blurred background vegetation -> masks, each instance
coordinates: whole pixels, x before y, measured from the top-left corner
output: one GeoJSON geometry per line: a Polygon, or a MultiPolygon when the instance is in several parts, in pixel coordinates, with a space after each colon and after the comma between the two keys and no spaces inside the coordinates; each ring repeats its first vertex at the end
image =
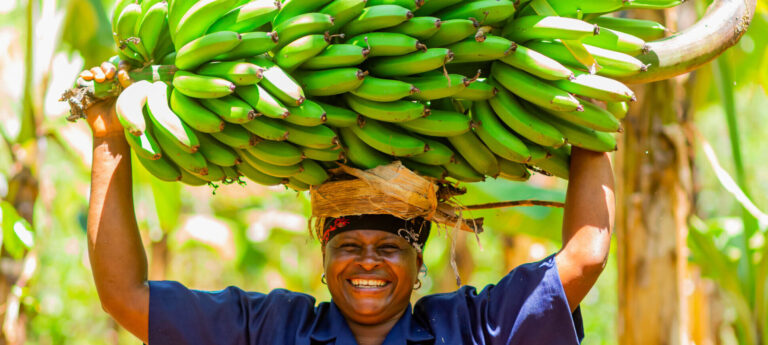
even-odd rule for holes
{"type": "MultiPolygon", "coordinates": [[[[2,325],[0,344],[140,344],[102,312],[89,269],[85,232],[91,152],[90,134],[85,122],[67,123],[68,107],[57,99],[72,84],[80,71],[106,59],[114,53],[107,16],[114,0],[1,0],[0,5],[0,142],[0,212],[2,255],[0,259],[0,318],[2,325]]],[[[718,60],[679,80],[688,92],[675,101],[688,120],[685,129],[690,147],[692,208],[686,215],[690,225],[668,231],[684,231],[682,254],[687,261],[679,286],[678,292],[688,308],[674,317],[682,333],[658,344],[768,344],[768,246],[766,242],[766,216],[758,210],[768,210],[768,171],[765,167],[765,136],[768,131],[768,6],[761,0],[751,27],[741,41],[718,60]],[[752,204],[736,201],[739,189],[752,204]],[[717,156],[720,166],[711,164],[717,156]]],[[[312,294],[322,301],[330,298],[321,282],[320,247],[307,233],[308,195],[253,184],[195,188],[155,181],[143,169],[134,169],[136,211],[150,261],[152,279],[173,279],[195,289],[216,290],[231,285],[262,292],[281,287],[312,294]]],[[[510,269],[522,263],[539,260],[559,249],[561,210],[533,207],[477,212],[471,216],[486,216],[487,230],[478,239],[461,233],[456,240],[456,259],[463,282],[480,288],[497,281],[510,269]]],[[[585,344],[635,344],[622,335],[628,314],[621,314],[623,285],[615,248],[605,272],[582,305],[586,331],[585,344]]],[[[469,186],[469,193],[461,201],[466,204],[519,199],[564,200],[566,182],[537,174],[527,184],[493,180],[469,186]]],[[[424,256],[429,272],[414,300],[425,294],[455,290],[456,284],[450,261],[452,232],[434,228],[424,256]]],[[[689,1],[681,8],[667,13],[667,26],[683,28],[693,22],[676,13],[703,14],[705,1],[689,1]]],[[[646,312],[653,318],[656,301],[648,300],[646,312]]],[[[633,229],[623,229],[624,243],[632,241],[633,229]]],[[[643,154],[621,151],[615,155],[643,154]]]]}

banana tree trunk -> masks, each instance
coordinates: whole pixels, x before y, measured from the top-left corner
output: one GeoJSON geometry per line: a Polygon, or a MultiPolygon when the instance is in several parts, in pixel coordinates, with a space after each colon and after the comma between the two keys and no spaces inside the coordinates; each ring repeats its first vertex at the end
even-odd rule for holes
{"type": "Polygon", "coordinates": [[[625,131],[616,159],[618,203],[616,225],[617,241],[619,318],[618,325],[620,345],[675,345],[688,344],[688,308],[683,286],[687,270],[686,243],[688,218],[692,209],[691,153],[684,128],[689,120],[683,110],[684,89],[676,80],[668,80],[637,87],[636,92],[640,101],[633,105],[624,125],[625,131]]]}

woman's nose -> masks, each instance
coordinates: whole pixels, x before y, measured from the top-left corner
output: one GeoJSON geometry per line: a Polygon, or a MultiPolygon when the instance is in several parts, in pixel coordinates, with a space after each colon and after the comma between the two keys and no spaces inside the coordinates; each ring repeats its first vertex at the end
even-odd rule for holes
{"type": "Polygon", "coordinates": [[[362,268],[369,271],[375,268],[380,265],[381,261],[380,257],[374,248],[370,247],[364,247],[362,251],[358,261],[362,268]]]}

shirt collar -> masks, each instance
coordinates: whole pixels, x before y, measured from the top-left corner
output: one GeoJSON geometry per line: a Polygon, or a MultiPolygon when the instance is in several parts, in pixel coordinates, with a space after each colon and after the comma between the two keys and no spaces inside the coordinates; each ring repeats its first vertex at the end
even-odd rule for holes
{"type": "MultiPolygon", "coordinates": [[[[325,343],[337,338],[336,345],[349,344],[356,344],[354,337],[345,319],[336,305],[332,300],[330,303],[322,303],[318,308],[314,326],[310,338],[316,341],[325,343]]],[[[384,345],[391,344],[402,344],[402,339],[406,339],[410,342],[423,342],[433,340],[434,336],[416,321],[412,316],[412,309],[410,303],[403,316],[398,321],[390,331],[385,340],[384,345]]]]}

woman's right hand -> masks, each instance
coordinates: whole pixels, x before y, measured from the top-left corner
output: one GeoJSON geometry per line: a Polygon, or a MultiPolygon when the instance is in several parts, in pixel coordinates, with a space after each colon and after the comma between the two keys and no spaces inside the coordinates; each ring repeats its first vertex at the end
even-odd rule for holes
{"type": "MultiPolygon", "coordinates": [[[[94,138],[101,137],[106,137],[118,135],[122,136],[124,132],[122,127],[117,117],[115,107],[115,99],[111,98],[97,102],[86,109],[86,119],[92,131],[94,138]]],[[[105,62],[100,65],[84,71],[80,73],[80,78],[87,81],[93,80],[98,83],[109,82],[119,74],[116,67],[109,62],[105,62]]]]}

